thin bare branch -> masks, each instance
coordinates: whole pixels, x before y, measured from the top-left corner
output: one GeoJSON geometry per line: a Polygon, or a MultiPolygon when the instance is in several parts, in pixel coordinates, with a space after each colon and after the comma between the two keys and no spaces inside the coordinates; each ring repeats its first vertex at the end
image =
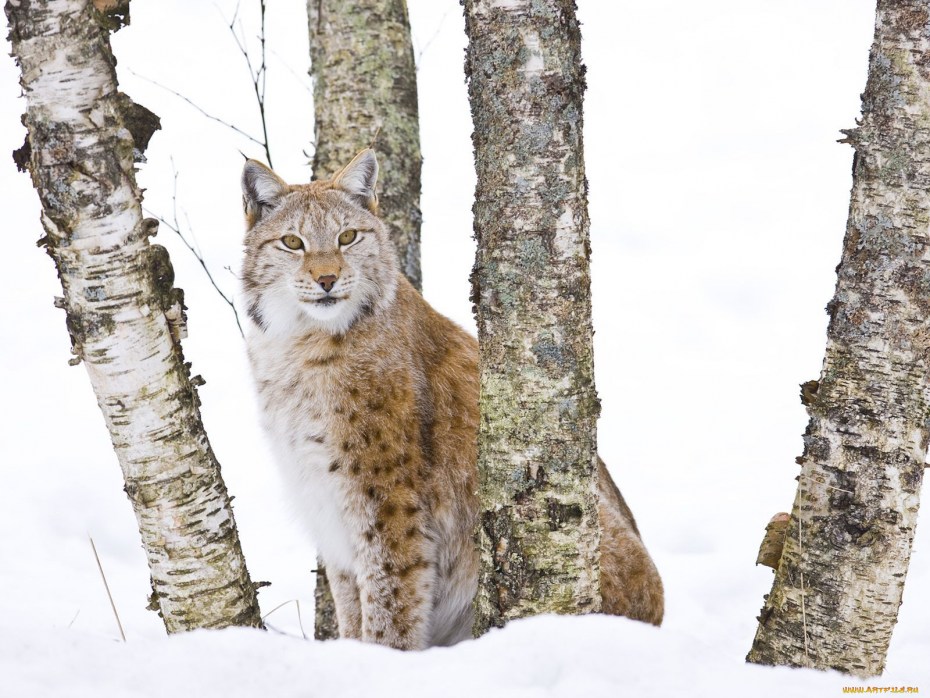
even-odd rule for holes
{"type": "Polygon", "coordinates": [[[191,252],[195,257],[205,272],[209,281],[216,291],[233,312],[240,335],[244,337],[244,332],[242,328],[238,312],[231,298],[226,295],[216,282],[211,273],[203,257],[184,235],[181,230],[163,217],[147,208],[142,207],[146,214],[154,218],[177,234],[181,241],[191,252]]]}
{"type": "Polygon", "coordinates": [[[193,228],[185,212],[185,218],[187,222],[187,228],[190,232],[191,240],[186,237],[182,231],[178,218],[177,195],[177,188],[178,172],[173,168],[174,175],[173,188],[173,222],[169,221],[162,216],[144,207],[145,213],[157,220],[175,233],[194,256],[205,272],[209,281],[216,291],[233,312],[240,335],[244,337],[244,333],[237,310],[233,301],[218,285],[208,267],[193,234],[193,228]]]}
{"type": "Polygon", "coordinates": [[[417,54],[415,64],[417,73],[418,72],[423,57],[426,52],[439,35],[448,15],[451,10],[447,10],[443,15],[438,24],[433,34],[422,47],[417,54]]]}
{"type": "Polygon", "coordinates": [[[227,26],[239,51],[245,60],[252,84],[261,121],[264,141],[261,145],[263,146],[269,167],[273,167],[269,143],[265,107],[266,79],[267,68],[266,59],[266,41],[265,22],[266,6],[264,0],[260,0],[260,32],[258,37],[261,47],[260,51],[261,63],[256,69],[246,43],[245,32],[240,18],[237,24],[238,5],[236,14],[227,26]]]}
{"type": "Polygon", "coordinates": [[[287,72],[296,80],[302,89],[312,95],[312,86],[305,81],[306,75],[299,74],[284,58],[284,57],[272,48],[270,48],[269,51],[270,55],[276,58],[284,69],[287,72]]]}
{"type": "Polygon", "coordinates": [[[130,68],[129,72],[140,79],[168,92],[187,103],[199,112],[205,117],[215,122],[219,123],[265,149],[267,154],[267,143],[261,141],[240,128],[229,122],[208,112],[192,100],[179,92],[156,81],[133,71],[130,68]]]}
{"type": "MultiPolygon", "coordinates": [[[[269,167],[273,167],[268,135],[268,130],[265,106],[266,102],[266,78],[267,74],[266,51],[266,0],[259,0],[260,16],[260,31],[258,37],[260,44],[260,63],[257,68],[248,49],[242,20],[239,15],[241,1],[237,3],[231,19],[224,20],[237,47],[244,59],[248,70],[260,116],[262,129],[262,139],[257,138],[231,123],[208,112],[195,102],[179,92],[156,81],[133,72],[134,75],[170,93],[189,104],[207,118],[223,125],[246,138],[263,149],[269,167]]],[[[195,257],[205,272],[211,284],[223,300],[232,309],[240,335],[244,334],[238,313],[233,301],[219,286],[213,276],[196,241],[190,221],[186,220],[189,238],[182,231],[182,227],[178,220],[177,207],[177,170],[174,175],[173,210],[173,222],[146,208],[146,213],[174,232],[195,257]]],[[[221,15],[222,11],[216,6],[221,15]]]]}
{"type": "Polygon", "coordinates": [[[261,66],[260,70],[261,78],[261,85],[260,94],[256,83],[256,95],[258,99],[264,137],[266,145],[267,156],[269,160],[269,167],[272,167],[265,111],[266,79],[267,74],[266,51],[266,40],[265,21],[266,7],[265,0],[260,0],[261,18],[261,31],[260,35],[261,53],[261,66]]]}
{"type": "Polygon", "coordinates": [[[378,127],[370,142],[369,147],[371,149],[375,149],[375,147],[381,132],[381,126],[378,127]]]}

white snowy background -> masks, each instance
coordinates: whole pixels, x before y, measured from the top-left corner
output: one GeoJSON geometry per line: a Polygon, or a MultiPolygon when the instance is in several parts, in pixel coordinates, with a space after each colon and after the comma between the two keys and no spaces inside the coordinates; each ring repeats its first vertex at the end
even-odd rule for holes
{"type": "MultiPolygon", "coordinates": [[[[529,619],[453,648],[406,654],[351,642],[316,643],[302,640],[296,603],[289,603],[268,616],[271,633],[238,629],[166,638],[158,616],[144,609],[149,588],[146,563],[114,454],[83,368],[71,368],[63,313],[51,304],[60,291],[51,260],[33,244],[40,236],[38,201],[27,176],[16,171],[8,154],[23,141],[17,69],[11,59],[0,60],[0,186],[3,216],[0,330],[0,695],[7,696],[672,696],[830,696],[860,682],[837,674],[744,664],[772,571],[753,564],[765,524],[773,513],[791,508],[806,418],[796,386],[819,375],[825,339],[825,305],[832,295],[848,204],[852,150],[834,141],[858,116],[874,19],[874,2],[865,0],[652,0],[648,2],[578,1],[588,82],[585,105],[585,145],[590,197],[600,449],[632,507],[665,582],[668,609],[662,629],[608,617],[529,619]],[[88,541],[95,539],[129,641],[121,643],[88,541]]],[[[234,294],[242,231],[238,182],[243,152],[260,158],[256,147],[135,74],[163,83],[197,101],[203,108],[257,135],[259,124],[246,69],[226,26],[235,0],[134,0],[131,25],[113,37],[122,89],[163,118],[139,175],[149,209],[171,216],[172,160],[178,173],[178,208],[220,284],[234,294]]],[[[274,582],[260,593],[263,612],[299,599],[304,628],[312,634],[312,546],[294,522],[261,434],[240,338],[230,312],[172,232],[163,229],[156,240],[169,248],[190,309],[185,353],[208,383],[201,391],[204,419],[228,484],[252,578],[274,582]]],[[[423,263],[425,295],[439,310],[472,329],[467,279],[473,256],[470,210],[474,188],[469,112],[462,68],[465,35],[457,0],[409,0],[418,65],[423,168],[423,263]]],[[[313,132],[304,2],[268,0],[268,111],[275,168],[290,181],[306,181],[313,132]]],[[[926,526],[919,531],[886,673],[868,685],[930,687],[930,560],[926,526]]],[[[258,2],[242,0],[244,30],[254,49],[258,2]]]]}

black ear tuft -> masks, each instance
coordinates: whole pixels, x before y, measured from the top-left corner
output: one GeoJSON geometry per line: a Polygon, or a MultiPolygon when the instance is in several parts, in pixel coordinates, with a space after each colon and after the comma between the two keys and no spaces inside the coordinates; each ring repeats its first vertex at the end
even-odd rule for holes
{"type": "Polygon", "coordinates": [[[377,197],[375,190],[379,170],[377,159],[373,150],[367,148],[356,155],[354,159],[333,178],[332,182],[335,187],[344,191],[357,199],[359,203],[373,212],[377,212],[377,197]]]}
{"type": "Polygon", "coordinates": [[[289,186],[270,169],[256,160],[248,159],[245,164],[242,174],[241,183],[243,195],[243,201],[247,222],[247,228],[252,228],[261,218],[266,211],[274,207],[282,196],[288,191],[289,186]]]}

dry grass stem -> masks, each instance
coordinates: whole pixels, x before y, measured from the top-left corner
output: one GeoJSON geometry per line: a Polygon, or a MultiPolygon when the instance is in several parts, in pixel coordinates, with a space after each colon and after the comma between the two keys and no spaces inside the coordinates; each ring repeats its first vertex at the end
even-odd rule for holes
{"type": "Polygon", "coordinates": [[[113,598],[95,545],[93,539],[89,536],[90,542],[99,571],[113,612],[116,620],[121,638],[125,644],[126,639],[117,609],[113,598]]]}

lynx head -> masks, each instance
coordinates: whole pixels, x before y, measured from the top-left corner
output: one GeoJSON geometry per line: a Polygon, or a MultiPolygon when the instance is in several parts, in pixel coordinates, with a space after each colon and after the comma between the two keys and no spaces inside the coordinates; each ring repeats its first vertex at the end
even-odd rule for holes
{"type": "Polygon", "coordinates": [[[247,225],[243,282],[249,316],[262,332],[284,335],[317,329],[333,334],[343,334],[361,317],[389,304],[394,298],[399,267],[395,251],[384,226],[377,216],[377,199],[375,191],[379,164],[372,150],[366,148],[330,180],[301,185],[288,185],[268,168],[254,160],[247,160],[242,176],[243,197],[247,225]]]}

